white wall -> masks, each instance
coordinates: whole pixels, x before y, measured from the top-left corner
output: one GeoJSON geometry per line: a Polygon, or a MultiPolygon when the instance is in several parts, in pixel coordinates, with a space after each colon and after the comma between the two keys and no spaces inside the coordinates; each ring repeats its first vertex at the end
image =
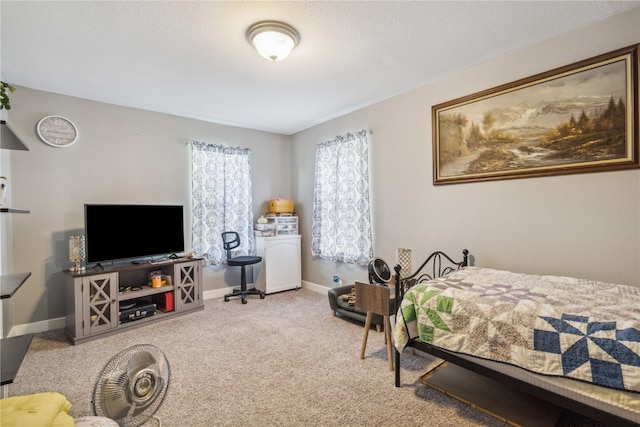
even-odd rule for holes
{"type": "Polygon", "coordinates": [[[583,29],[451,74],[420,88],[303,131],[292,137],[292,174],[298,178],[293,188],[300,214],[303,233],[303,274],[306,281],[330,286],[333,273],[340,275],[345,283],[367,279],[366,269],[318,260],[310,255],[310,241],[315,145],[344,132],[367,128],[372,130],[371,153],[375,254],[394,265],[396,248],[412,248],[414,268],[432,251],[441,250],[458,255],[464,247],[470,250],[476,265],[535,273],[567,275],[640,286],[640,170],[633,170],[438,186],[432,185],[432,143],[431,106],[589,58],[640,42],[640,8],[593,25],[583,29]]]}
{"type": "MultiPolygon", "coordinates": [[[[11,158],[12,206],[32,211],[27,215],[13,215],[12,270],[5,273],[31,271],[32,276],[14,297],[14,324],[18,325],[58,318],[65,314],[62,270],[71,266],[68,256],[68,236],[84,233],[84,203],[136,203],[181,204],[185,206],[186,227],[185,232],[187,251],[191,247],[190,224],[190,152],[186,142],[191,139],[251,148],[254,178],[254,216],[267,210],[269,198],[276,195],[288,196],[290,189],[289,157],[290,143],[286,136],[250,130],[95,102],[17,86],[8,120],[15,132],[31,151],[2,151],[11,158]],[[35,125],[42,117],[54,114],[72,119],[79,129],[79,140],[68,148],[54,148],[43,143],[36,136],[35,125]]],[[[204,291],[239,285],[239,272],[209,267],[204,270],[204,291]]]]}

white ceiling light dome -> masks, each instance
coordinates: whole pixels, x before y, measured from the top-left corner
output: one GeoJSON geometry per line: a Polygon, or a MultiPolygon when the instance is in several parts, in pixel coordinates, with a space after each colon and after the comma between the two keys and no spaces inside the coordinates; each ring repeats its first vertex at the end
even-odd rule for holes
{"type": "Polygon", "coordinates": [[[275,21],[261,21],[248,28],[246,35],[248,40],[256,49],[261,56],[270,61],[279,61],[284,59],[290,54],[292,50],[298,43],[300,38],[298,32],[292,27],[284,23],[275,21]]]}

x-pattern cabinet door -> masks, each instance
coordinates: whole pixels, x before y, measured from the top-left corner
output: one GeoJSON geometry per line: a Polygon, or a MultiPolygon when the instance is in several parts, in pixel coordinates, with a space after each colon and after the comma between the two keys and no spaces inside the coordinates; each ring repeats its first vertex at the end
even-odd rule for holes
{"type": "Polygon", "coordinates": [[[85,336],[109,329],[114,328],[118,326],[118,304],[117,300],[118,282],[118,273],[106,273],[104,274],[88,276],[82,278],[83,305],[83,332],[85,336]]]}
{"type": "Polygon", "coordinates": [[[199,286],[201,282],[201,276],[200,261],[177,263],[174,268],[175,287],[177,299],[176,310],[179,311],[190,309],[201,304],[201,294],[199,286]]]}

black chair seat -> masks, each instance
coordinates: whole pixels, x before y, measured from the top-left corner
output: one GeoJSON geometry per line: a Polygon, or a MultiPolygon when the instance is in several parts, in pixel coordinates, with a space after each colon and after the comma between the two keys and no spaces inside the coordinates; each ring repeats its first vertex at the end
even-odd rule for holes
{"type": "Polygon", "coordinates": [[[258,263],[262,261],[262,258],[258,256],[239,256],[234,258],[230,259],[227,260],[227,264],[230,266],[239,266],[250,265],[258,263]]]}

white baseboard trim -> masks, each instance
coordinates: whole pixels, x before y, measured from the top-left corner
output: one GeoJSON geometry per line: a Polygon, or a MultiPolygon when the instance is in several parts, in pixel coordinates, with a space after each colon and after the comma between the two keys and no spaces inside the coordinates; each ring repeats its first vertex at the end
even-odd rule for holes
{"type": "Polygon", "coordinates": [[[312,282],[302,281],[302,287],[309,290],[323,294],[328,294],[329,287],[324,286],[313,283],[312,282]]]}
{"type": "MultiPolygon", "coordinates": [[[[225,288],[215,289],[203,292],[203,300],[223,298],[227,294],[231,293],[234,288],[225,288]]],[[[309,289],[309,290],[323,294],[327,294],[330,288],[310,282],[302,281],[302,288],[309,289]]]]}
{"type": "Polygon", "coordinates": [[[224,295],[228,294],[232,292],[234,288],[231,288],[227,287],[225,288],[215,289],[203,292],[203,300],[224,298],[224,295]]]}
{"type": "MultiPolygon", "coordinates": [[[[64,328],[66,325],[66,320],[64,317],[52,319],[20,325],[14,325],[7,337],[21,335],[29,333],[33,333],[44,332],[52,330],[64,328]]],[[[234,288],[228,288],[215,289],[203,292],[203,300],[223,298],[227,294],[231,293],[234,288]]],[[[303,288],[326,295],[331,288],[302,280],[302,288],[303,288]]]]}
{"type": "Polygon", "coordinates": [[[16,336],[23,335],[29,333],[33,333],[44,332],[52,330],[64,328],[66,324],[66,319],[63,317],[59,317],[61,318],[50,319],[42,321],[25,324],[18,325],[14,325],[10,332],[8,336],[16,336]]]}

